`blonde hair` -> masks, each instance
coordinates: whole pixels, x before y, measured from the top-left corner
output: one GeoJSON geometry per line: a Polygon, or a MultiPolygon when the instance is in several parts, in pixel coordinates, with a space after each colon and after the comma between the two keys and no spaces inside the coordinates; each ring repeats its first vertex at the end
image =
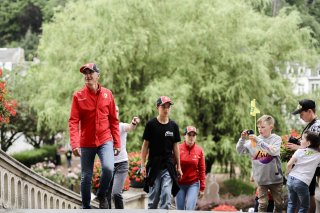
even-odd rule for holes
{"type": "Polygon", "coordinates": [[[257,124],[262,124],[260,123],[265,122],[269,125],[270,125],[274,126],[275,122],[274,118],[272,116],[268,115],[264,115],[262,116],[257,120],[257,124]]]}

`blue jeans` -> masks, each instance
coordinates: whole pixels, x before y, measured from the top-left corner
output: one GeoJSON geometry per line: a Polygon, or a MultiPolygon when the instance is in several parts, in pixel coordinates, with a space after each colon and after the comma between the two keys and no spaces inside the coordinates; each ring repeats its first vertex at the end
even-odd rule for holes
{"type": "Polygon", "coordinates": [[[157,209],[158,207],[159,201],[161,201],[160,204],[160,209],[169,209],[169,208],[171,204],[171,193],[173,181],[167,169],[163,170],[161,170],[157,176],[153,187],[149,187],[148,200],[148,209],[157,209]]]}
{"type": "Polygon", "coordinates": [[[106,196],[107,191],[111,180],[114,167],[114,160],[113,141],[107,141],[106,143],[98,147],[92,148],[81,148],[81,188],[82,204],[82,208],[85,209],[91,208],[90,204],[91,196],[91,183],[92,179],[94,162],[96,153],[100,159],[101,163],[101,170],[102,170],[100,178],[100,185],[96,195],[99,197],[106,196]]]}
{"type": "Polygon", "coordinates": [[[200,191],[200,186],[199,182],[197,182],[190,185],[179,185],[180,187],[180,189],[176,197],[176,205],[178,210],[195,210],[196,203],[198,199],[199,189],[200,191]]]}
{"type": "Polygon", "coordinates": [[[297,206],[298,202],[300,203],[299,213],[307,213],[309,208],[310,197],[309,192],[309,188],[307,184],[294,177],[290,176],[289,175],[287,180],[288,196],[288,200],[287,213],[294,213],[297,206]]]}

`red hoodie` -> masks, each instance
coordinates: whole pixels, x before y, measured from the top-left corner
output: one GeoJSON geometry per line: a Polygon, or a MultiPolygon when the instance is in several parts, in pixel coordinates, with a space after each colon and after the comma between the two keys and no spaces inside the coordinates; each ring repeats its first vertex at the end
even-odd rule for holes
{"type": "Polygon", "coordinates": [[[101,145],[107,141],[113,141],[115,149],[120,147],[119,121],[116,115],[116,109],[114,99],[111,91],[99,85],[98,90],[96,94],[92,91],[85,85],[80,91],[74,93],[72,103],[71,111],[69,120],[70,142],[72,149],[80,147],[97,147],[101,145]]]}
{"type": "Polygon", "coordinates": [[[186,142],[184,141],[183,143],[179,145],[180,154],[180,158],[181,168],[183,173],[182,178],[178,180],[179,185],[190,185],[200,180],[200,191],[204,191],[206,184],[205,167],[205,163],[204,154],[202,148],[196,144],[195,144],[191,147],[187,146],[186,142]]]}

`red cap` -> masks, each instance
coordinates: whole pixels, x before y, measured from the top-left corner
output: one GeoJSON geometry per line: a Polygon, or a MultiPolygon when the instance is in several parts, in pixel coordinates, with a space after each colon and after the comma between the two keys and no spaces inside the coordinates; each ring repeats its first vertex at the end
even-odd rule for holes
{"type": "Polygon", "coordinates": [[[80,72],[83,73],[85,69],[88,69],[94,72],[100,73],[98,72],[100,72],[97,66],[95,65],[97,64],[92,63],[88,63],[84,65],[80,68],[80,72]]]}
{"type": "Polygon", "coordinates": [[[156,102],[156,105],[157,107],[165,104],[166,103],[170,103],[170,105],[174,105],[173,104],[170,98],[166,96],[162,96],[158,98],[156,102]]]}
{"type": "Polygon", "coordinates": [[[195,132],[193,133],[197,134],[197,129],[195,127],[191,126],[187,126],[185,129],[185,135],[191,132],[195,132]]]}

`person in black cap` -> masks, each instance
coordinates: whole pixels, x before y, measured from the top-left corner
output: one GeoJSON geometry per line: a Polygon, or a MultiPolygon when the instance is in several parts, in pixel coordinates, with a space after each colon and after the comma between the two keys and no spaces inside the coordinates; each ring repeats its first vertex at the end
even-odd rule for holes
{"type": "Polygon", "coordinates": [[[179,127],[173,120],[169,119],[170,108],[173,104],[170,98],[166,96],[162,96],[156,101],[156,105],[159,115],[155,118],[153,118],[147,122],[143,135],[144,142],[143,143],[141,153],[141,166],[140,171],[143,177],[146,177],[144,189],[148,194],[148,209],[157,209],[160,200],[160,209],[169,209],[171,202],[171,194],[175,197],[179,190],[179,186],[177,181],[178,175],[182,178],[182,172],[180,162],[179,146],[180,138],[179,127]],[[148,162],[145,168],[146,157],[148,153],[148,162]],[[175,157],[175,163],[173,162],[175,157]]]}
{"type": "Polygon", "coordinates": [[[74,93],[72,99],[72,103],[69,121],[70,142],[73,154],[80,157],[81,163],[81,186],[82,208],[87,209],[91,208],[90,204],[91,198],[91,182],[92,180],[94,161],[97,154],[101,162],[101,174],[100,183],[96,198],[99,202],[99,208],[104,209],[109,207],[106,197],[106,194],[111,180],[114,168],[114,157],[120,153],[120,144],[119,121],[117,117],[115,101],[112,92],[108,89],[103,87],[98,83],[100,72],[95,63],[89,63],[82,66],[80,70],[84,77],[85,85],[81,90],[74,93]]]}
{"type": "MultiPolygon", "coordinates": [[[[308,123],[306,127],[302,130],[301,136],[307,130],[320,133],[320,120],[317,119],[316,110],[316,105],[314,101],[309,99],[304,99],[299,101],[299,104],[297,108],[292,114],[295,115],[300,114],[300,118],[304,121],[308,123]]],[[[309,186],[310,200],[310,204],[309,213],[314,213],[316,209],[315,195],[316,181],[316,176],[319,170],[319,166],[309,186]]],[[[287,149],[292,150],[296,150],[300,148],[300,146],[296,144],[287,142],[289,143],[286,146],[287,149]]]]}

